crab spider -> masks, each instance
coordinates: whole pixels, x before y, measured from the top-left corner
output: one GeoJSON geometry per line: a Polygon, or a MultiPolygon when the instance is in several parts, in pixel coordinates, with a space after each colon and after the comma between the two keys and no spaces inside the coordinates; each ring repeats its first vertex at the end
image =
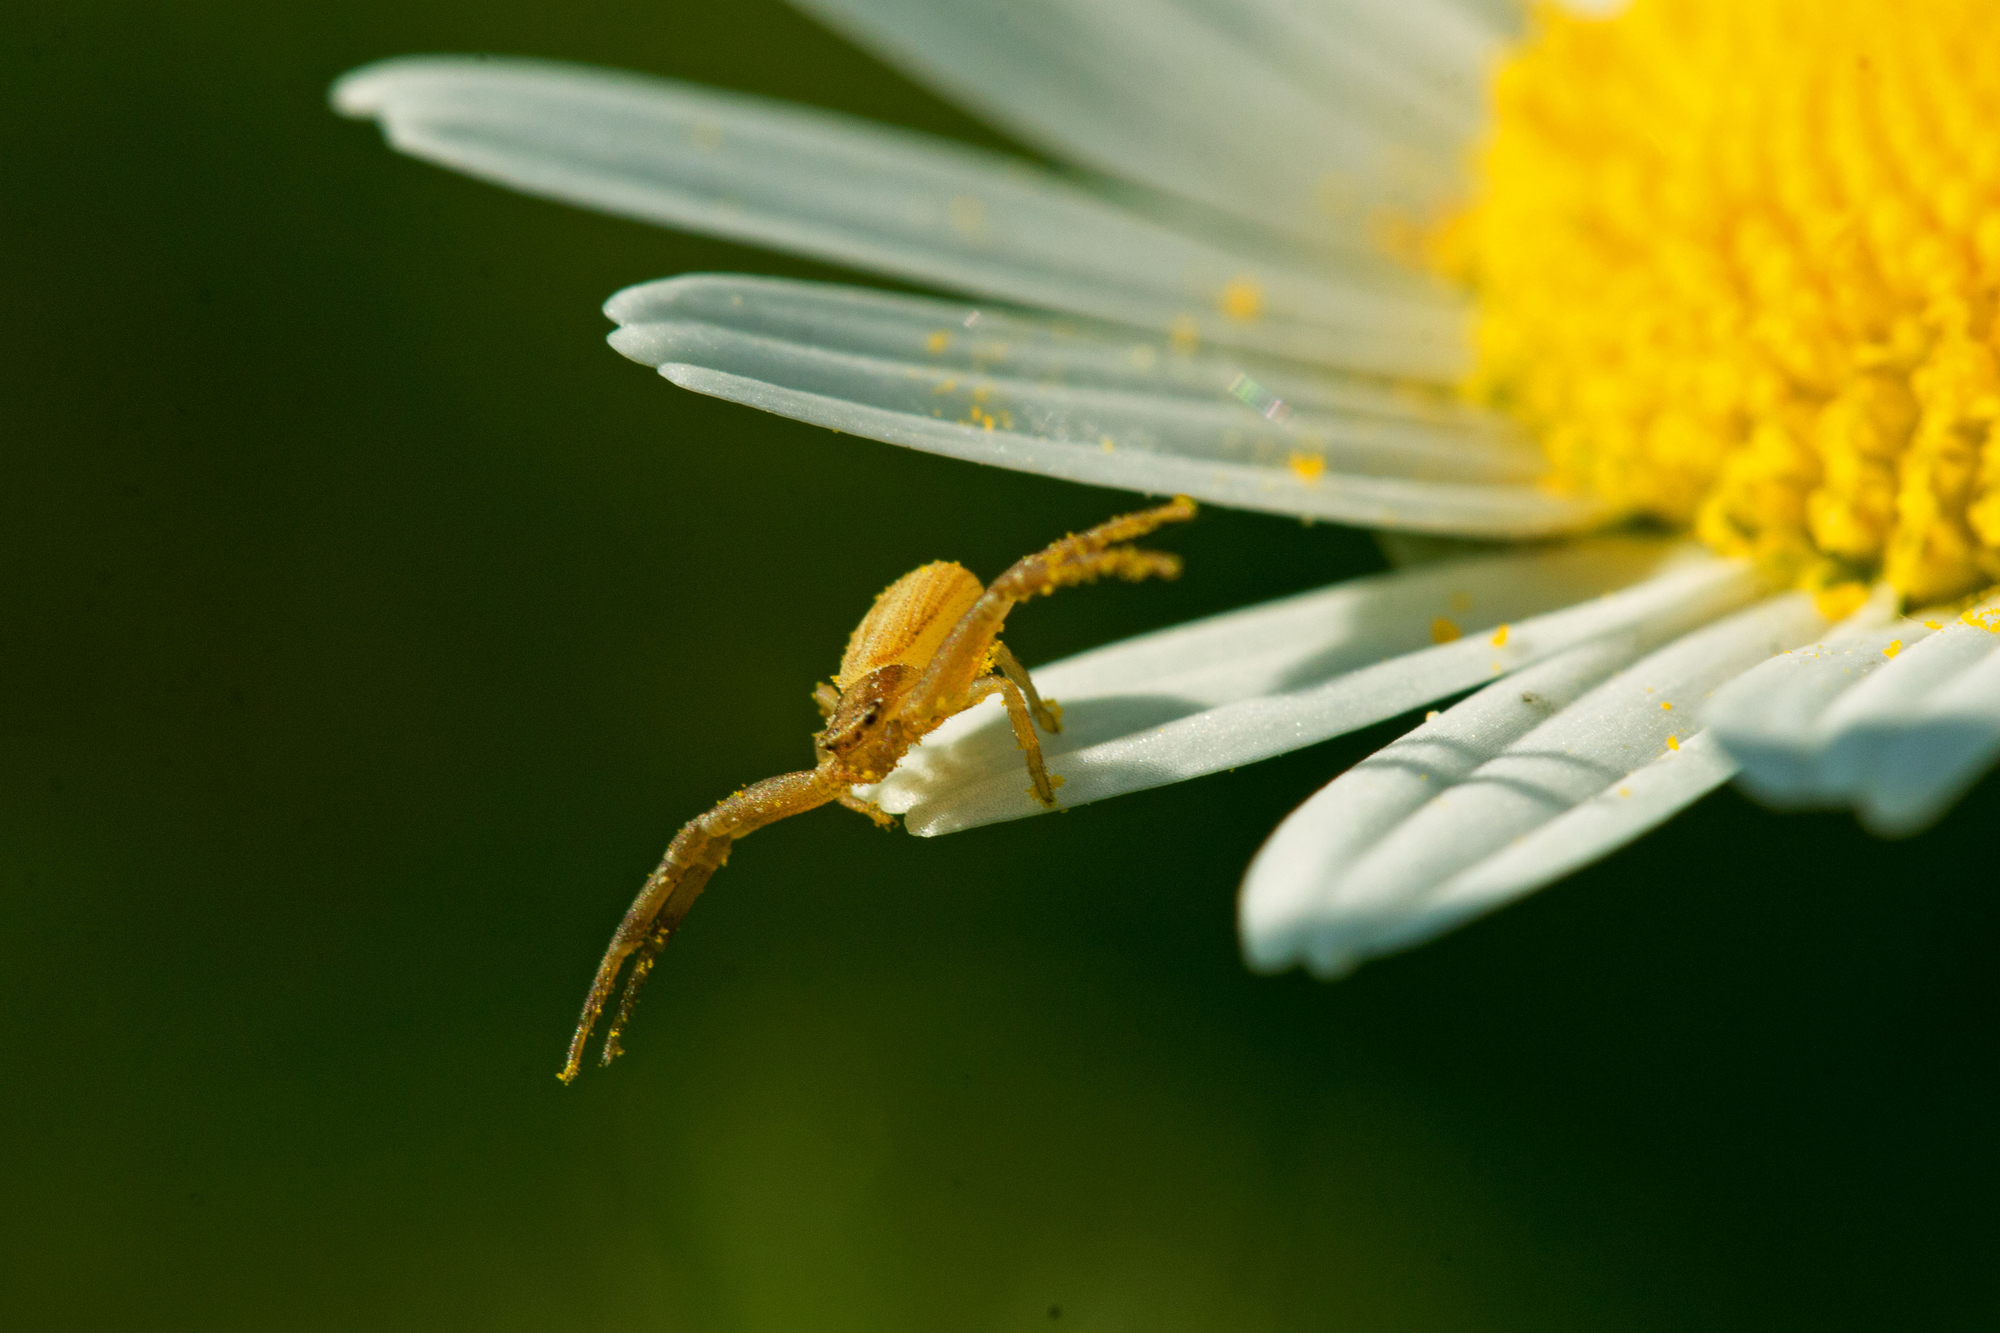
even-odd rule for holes
{"type": "Polygon", "coordinates": [[[815,768],[763,780],[730,796],[682,827],[624,917],[598,968],[559,1076],[566,1084],[578,1075],[586,1043],[628,958],[636,955],[601,1055],[607,1065],[621,1052],[619,1040],[639,990],[663,948],[736,840],[775,821],[836,801],[887,828],[893,818],[850,789],[883,780],[921,739],[948,718],[996,694],[1002,698],[1039,801],[1053,807],[1055,780],[1046,771],[1034,726],[1052,733],[1061,729],[1056,708],[1039,697],[1026,671],[997,637],[1010,609],[1035,595],[1113,575],[1131,581],[1179,575],[1179,557],[1126,544],[1166,524],[1192,519],[1197,506],[1184,496],[1167,504],[1110,520],[1019,560],[987,588],[956,562],[934,562],[909,572],[883,592],[851,635],[836,678],[813,691],[827,725],[814,737],[815,768]]]}

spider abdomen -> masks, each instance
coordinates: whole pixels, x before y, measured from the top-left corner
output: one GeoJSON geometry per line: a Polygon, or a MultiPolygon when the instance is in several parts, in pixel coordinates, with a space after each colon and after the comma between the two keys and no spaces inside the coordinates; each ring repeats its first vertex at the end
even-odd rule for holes
{"type": "Polygon", "coordinates": [[[984,586],[971,572],[955,562],[936,561],[908,572],[882,592],[851,635],[834,684],[844,692],[872,671],[888,665],[904,665],[920,671],[933,659],[948,633],[984,592],[984,586]]]}

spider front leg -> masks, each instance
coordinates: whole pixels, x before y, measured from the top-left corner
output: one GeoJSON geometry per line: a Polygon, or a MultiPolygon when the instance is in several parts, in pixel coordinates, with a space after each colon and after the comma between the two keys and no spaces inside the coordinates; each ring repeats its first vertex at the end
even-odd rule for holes
{"type": "Polygon", "coordinates": [[[602,1063],[609,1064],[621,1051],[618,1038],[632,1011],[638,992],[660,953],[714,872],[726,862],[734,841],[766,825],[830,802],[845,792],[850,780],[836,762],[829,759],[817,768],[764,780],[734,794],[681,828],[627,912],[600,962],[559,1076],[565,1084],[577,1077],[588,1038],[610,997],[626,960],[637,954],[620,1005],[604,1044],[602,1063]]]}

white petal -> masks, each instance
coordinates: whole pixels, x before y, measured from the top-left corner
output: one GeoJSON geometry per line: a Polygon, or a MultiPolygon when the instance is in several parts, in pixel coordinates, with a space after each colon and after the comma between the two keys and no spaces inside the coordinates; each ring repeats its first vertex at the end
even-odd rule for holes
{"type": "Polygon", "coordinates": [[[1830,706],[1821,725],[1828,737],[1819,766],[1821,790],[1850,798],[1865,824],[1881,834],[1913,834],[1935,820],[1990,765],[2000,749],[2000,623],[2000,597],[1944,623],[1942,629],[1906,649],[1830,706]]]}
{"type": "Polygon", "coordinates": [[[2000,623],[2000,597],[1960,616],[1924,612],[1881,629],[1770,664],[1716,700],[1717,739],[1745,763],[1744,784],[1753,794],[1779,805],[1853,805],[1866,825],[1889,836],[1913,833],[1933,822],[2000,754],[2000,658],[1993,628],[2000,623]],[[1774,699],[1788,681],[1798,682],[1779,702],[1774,699]]]}
{"type": "Polygon", "coordinates": [[[1878,598],[1819,642],[1772,658],[1720,689],[1703,713],[1703,722],[1741,768],[1738,784],[1760,800],[1779,807],[1794,808],[1837,803],[1846,793],[1828,786],[1823,759],[1836,732],[1827,723],[1828,709],[1844,694],[1893,659],[1890,654],[1915,644],[1932,632],[1919,622],[1894,616],[1891,603],[1878,598]]]}
{"type": "Polygon", "coordinates": [[[1872,831],[1891,837],[1917,833],[1937,820],[2000,756],[2000,650],[1995,648],[1924,702],[1911,716],[1894,723],[1859,730],[1871,757],[1857,801],[1859,817],[1872,831]]]}
{"type": "Polygon", "coordinates": [[[1302,961],[1321,975],[1339,975],[1370,956],[1414,945],[1552,880],[1644,831],[1728,777],[1730,762],[1707,744],[1678,748],[1706,694],[1730,677],[1825,628],[1808,597],[1792,594],[1773,598],[1658,649],[1585,694],[1581,689],[1613,654],[1579,653],[1487,688],[1330,785],[1286,822],[1252,867],[1242,902],[1246,954],[1266,969],[1302,961]],[[1378,786],[1384,766],[1399,762],[1434,763],[1435,794],[1412,811],[1407,800],[1375,797],[1351,806],[1345,794],[1378,786]],[[1554,691],[1551,701],[1582,695],[1532,727],[1531,678],[1554,691]]]}
{"type": "Polygon", "coordinates": [[[1366,277],[1334,282],[1315,270],[1243,255],[1168,228],[1019,161],[829,113],[657,79],[544,62],[440,57],[391,60],[345,75],[332,92],[340,111],[379,119],[391,144],[406,152],[521,190],[639,219],[737,238],[970,293],[1161,329],[1178,328],[1203,339],[1418,378],[1452,379],[1468,362],[1463,303],[1430,281],[1377,267],[1366,277]]]}
{"type": "Polygon", "coordinates": [[[1734,762],[1704,729],[1612,785],[1520,838],[1440,887],[1429,908],[1440,931],[1521,897],[1607,855],[1653,829],[1728,780],[1736,769],[1734,762]]]}
{"type": "Polygon", "coordinates": [[[1646,652],[1694,627],[1711,607],[1698,605],[1591,640],[1515,673],[1437,715],[1336,778],[1280,824],[1248,869],[1239,905],[1239,925],[1249,963],[1260,970],[1279,970],[1303,960],[1330,885],[1396,826],[1546,720],[1646,652]]]}
{"type": "MultiPolygon", "coordinates": [[[[1755,577],[1741,565],[1654,544],[1603,539],[1549,549],[1401,571],[1147,635],[1039,669],[1035,680],[1065,708],[1063,733],[1045,739],[1051,771],[1065,780],[1058,799],[1065,807],[1212,773],[1316,743],[1470,688],[1597,636],[1654,619],[1719,614],[1756,593],[1755,577]],[[1428,648],[1436,620],[1454,618],[1479,630],[1428,648]]],[[[983,706],[949,720],[874,791],[877,800],[918,834],[937,834],[1042,812],[1028,795],[1021,760],[999,711],[983,706]]]]}
{"type": "MultiPolygon", "coordinates": [[[[1215,503],[1375,526],[1519,538],[1582,528],[1603,518],[1603,507],[1587,498],[1556,496],[1535,483],[1544,466],[1534,451],[1463,412],[1422,423],[1410,407],[1399,421],[1384,414],[1390,394],[1377,388],[1371,410],[1287,407],[1242,371],[1219,384],[1226,361],[1191,362],[1136,337],[1005,316],[1002,337],[959,336],[981,313],[942,302],[750,279],[696,277],[621,292],[607,308],[616,319],[639,319],[610,336],[619,351],[659,369],[676,384],[852,434],[1066,479],[1160,493],[1184,493],[1215,503]],[[1203,374],[1213,375],[1205,394],[1194,387],[1203,374]]],[[[1291,380],[1329,400],[1342,394],[1342,383],[1293,370],[1291,380]]]]}
{"type": "Polygon", "coordinates": [[[1499,36],[1463,11],[1431,0],[1344,0],[1315,9],[1263,0],[991,0],[937,4],[922,0],[796,0],[807,9],[954,98],[1056,154],[1301,236],[1361,239],[1364,227],[1381,216],[1426,217],[1459,183],[1464,148],[1477,134],[1486,67],[1499,36]]]}
{"type": "MultiPolygon", "coordinates": [[[[999,368],[1010,376],[1055,384],[1236,401],[1277,420],[1299,411],[1341,412],[1426,424],[1477,437],[1481,452],[1503,447],[1539,460],[1541,449],[1496,414],[1466,407],[1456,393],[1300,364],[1246,352],[1187,344],[1136,327],[843,285],[738,274],[688,274],[623,289],[605,303],[604,314],[625,328],[696,323],[848,353],[976,372],[999,368]]],[[[645,364],[665,364],[640,338],[627,342],[615,333],[611,341],[645,364]]]]}

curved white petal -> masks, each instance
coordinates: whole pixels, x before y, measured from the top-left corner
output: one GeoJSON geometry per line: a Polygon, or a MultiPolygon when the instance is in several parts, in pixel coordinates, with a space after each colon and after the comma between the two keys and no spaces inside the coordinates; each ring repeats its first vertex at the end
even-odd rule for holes
{"type": "Polygon", "coordinates": [[[1364,279],[1333,281],[1316,271],[1243,255],[1161,225],[1023,162],[825,112],[641,76],[537,61],[435,57],[391,60],[351,72],[332,90],[336,106],[347,115],[375,117],[398,149],[516,189],[643,220],[746,240],[956,290],[1122,322],[1383,373],[1448,381],[1468,363],[1463,303],[1421,277],[1377,267],[1364,279]]]}
{"type": "Polygon", "coordinates": [[[1991,650],[1906,716],[1880,724],[1857,727],[1853,733],[1870,757],[1856,802],[1861,821],[1874,832],[1892,837],[1917,833],[1934,822],[2000,758],[2000,648],[1991,650]]]}
{"type": "Polygon", "coordinates": [[[1365,246],[1365,228],[1385,215],[1425,217],[1460,184],[1464,150],[1478,132],[1485,75],[1500,35],[1468,11],[1438,0],[1336,0],[1315,6],[1267,0],[965,0],[795,0],[803,7],[948,95],[1056,154],[1297,235],[1365,246]]]}
{"type": "MultiPolygon", "coordinates": [[[[1140,637],[1039,669],[1034,679],[1065,708],[1063,733],[1044,739],[1051,772],[1063,779],[1058,802],[1071,806],[1236,767],[1355,730],[1485,682],[1595,637],[1658,619],[1713,617],[1755,595],[1760,585],[1743,565],[1652,543],[1602,539],[1537,551],[1418,567],[1140,637]],[[1441,645],[1433,639],[1462,625],[1480,628],[1441,645]]],[[[932,835],[1043,812],[1027,791],[1022,762],[999,710],[983,705],[948,721],[874,791],[874,798],[919,834],[932,835]]]]}
{"type": "MultiPolygon", "coordinates": [[[[1051,385],[1124,391],[1191,399],[1227,399],[1279,422],[1299,412],[1342,413],[1421,424],[1464,439],[1481,453],[1499,450],[1540,461],[1541,449],[1499,415],[1466,406],[1457,393],[1177,339],[1127,325],[845,285],[741,274],[687,274],[625,288],[606,301],[604,314],[625,329],[695,323],[847,353],[978,373],[992,371],[1051,385]]],[[[641,339],[628,344],[616,333],[611,341],[645,364],[662,364],[641,339]]]]}
{"type": "Polygon", "coordinates": [[[1745,784],[1754,794],[1778,804],[1851,804],[1871,830],[1893,836],[1915,833],[1936,820],[2000,755],[2000,597],[1959,616],[1922,615],[1803,658],[1797,665],[1767,666],[1761,676],[1787,672],[1801,681],[1803,705],[1758,723],[1753,710],[1770,684],[1749,680],[1717,701],[1717,737],[1746,763],[1745,784]]]}
{"type": "Polygon", "coordinates": [[[1780,807],[1792,808],[1841,803],[1847,791],[1830,785],[1823,761],[1836,732],[1829,724],[1828,711],[1844,694],[1932,632],[1923,623],[1893,615],[1893,601],[1877,598],[1821,641],[1772,658],[1722,688],[1704,711],[1703,722],[1741,768],[1738,784],[1761,801],[1780,807]]]}
{"type": "Polygon", "coordinates": [[[1338,905],[1327,902],[1329,887],[1390,831],[1536,727],[1648,651],[1694,627],[1713,608],[1698,604],[1601,636],[1517,672],[1437,715],[1336,778],[1285,820],[1262,847],[1248,871],[1239,903],[1239,925],[1248,961],[1261,970],[1279,970],[1303,960],[1320,916],[1338,905]]]}
{"type": "MultiPolygon", "coordinates": [[[[622,292],[607,308],[614,318],[636,320],[610,335],[613,345],[681,386],[850,433],[953,456],[1073,480],[1373,526],[1517,538],[1574,530],[1602,520],[1605,510],[1592,499],[1555,495],[1535,483],[1544,466],[1534,452],[1461,412],[1423,423],[1411,407],[1400,420],[1385,415],[1386,392],[1366,411],[1307,406],[1295,411],[1242,371],[1218,384],[1225,362],[1178,365],[1174,375],[1158,374],[1159,362],[1180,363],[1179,354],[1134,337],[1007,316],[1000,324],[1020,342],[982,337],[983,316],[963,306],[792,283],[697,277],[622,292]],[[1205,393],[1194,388],[1203,374],[1214,375],[1205,393]]],[[[1320,396],[1336,399],[1342,385],[1323,379],[1320,396]]]]}
{"type": "Polygon", "coordinates": [[[1710,690],[1756,663],[1821,631],[1826,624],[1803,594],[1774,597],[1659,648],[1585,692],[1627,649],[1659,634],[1658,622],[1618,645],[1592,644],[1483,690],[1331,783],[1283,824],[1250,869],[1240,909],[1246,955],[1267,970],[1302,962],[1319,975],[1339,975],[1371,956],[1415,945],[1545,883],[1635,837],[1727,778],[1732,765],[1707,743],[1682,746],[1696,731],[1695,715],[1710,690]]]}

